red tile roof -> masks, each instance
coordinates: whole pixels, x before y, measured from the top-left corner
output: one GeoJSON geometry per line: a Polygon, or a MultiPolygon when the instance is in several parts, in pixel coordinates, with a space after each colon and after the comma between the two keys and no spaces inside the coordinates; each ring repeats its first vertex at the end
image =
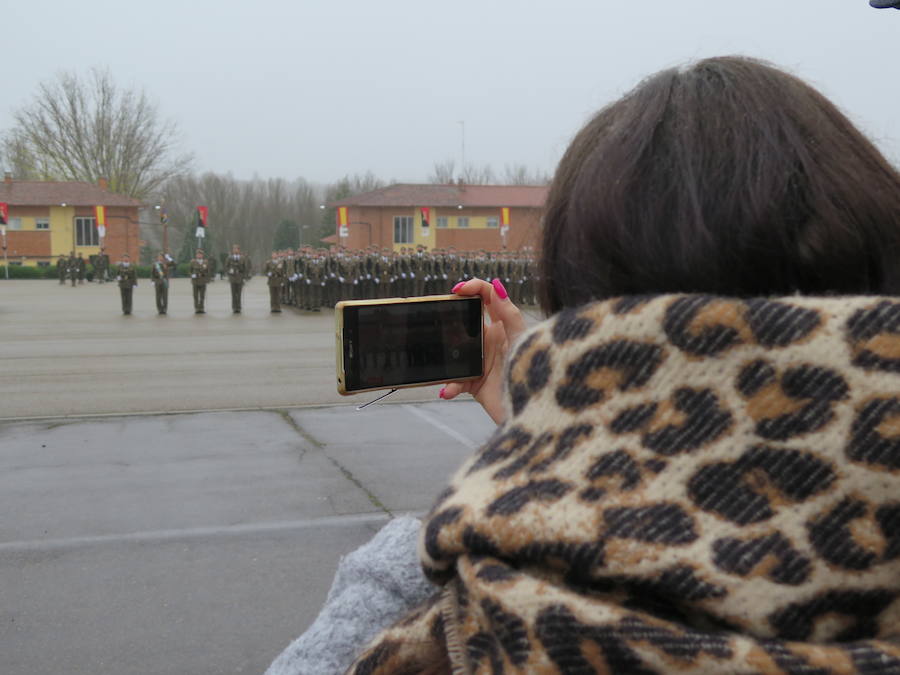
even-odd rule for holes
{"type": "Polygon", "coordinates": [[[13,206],[41,206],[66,204],[73,206],[91,206],[100,205],[109,206],[140,207],[142,202],[133,198],[107,191],[94,184],[82,182],[24,181],[14,180],[10,182],[0,181],[0,202],[5,202],[13,206]]]}
{"type": "Polygon", "coordinates": [[[396,184],[381,189],[357,195],[329,203],[329,206],[392,207],[412,207],[416,206],[439,207],[498,207],[543,208],[549,188],[545,186],[471,185],[443,184],[396,184]]]}
{"type": "Polygon", "coordinates": [[[7,230],[7,253],[10,258],[23,256],[32,257],[49,257],[51,254],[51,237],[49,232],[45,231],[13,231],[7,230]]]}

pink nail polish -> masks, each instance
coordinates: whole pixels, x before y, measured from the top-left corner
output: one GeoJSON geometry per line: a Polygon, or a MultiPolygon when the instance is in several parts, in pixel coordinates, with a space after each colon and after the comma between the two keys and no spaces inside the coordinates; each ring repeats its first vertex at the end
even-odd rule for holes
{"type": "Polygon", "coordinates": [[[458,283],[451,289],[451,293],[455,293],[467,282],[463,281],[462,281],[458,283]]]}
{"type": "Polygon", "coordinates": [[[441,388],[439,392],[439,397],[442,399],[444,399],[444,397],[446,386],[445,386],[441,388]]]}
{"type": "Polygon", "coordinates": [[[499,298],[504,300],[508,298],[508,294],[505,288],[500,279],[495,279],[491,282],[499,298]]]}

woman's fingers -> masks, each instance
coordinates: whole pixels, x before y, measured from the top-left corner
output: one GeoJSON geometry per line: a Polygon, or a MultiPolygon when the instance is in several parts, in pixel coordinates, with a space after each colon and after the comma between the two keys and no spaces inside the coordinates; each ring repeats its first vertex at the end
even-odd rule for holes
{"type": "Polygon", "coordinates": [[[461,282],[452,289],[452,293],[469,296],[480,295],[487,310],[492,323],[502,322],[509,343],[513,341],[525,330],[525,321],[520,311],[511,301],[505,288],[500,280],[496,278],[492,283],[479,279],[472,279],[465,282],[461,282]]]}

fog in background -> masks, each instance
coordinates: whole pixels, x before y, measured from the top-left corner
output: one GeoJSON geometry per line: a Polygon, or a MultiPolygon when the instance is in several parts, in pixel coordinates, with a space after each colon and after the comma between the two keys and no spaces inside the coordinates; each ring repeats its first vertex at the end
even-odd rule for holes
{"type": "Polygon", "coordinates": [[[3,87],[0,99],[0,131],[12,126],[11,111],[29,101],[38,84],[64,69],[84,73],[94,66],[108,67],[118,84],[143,88],[159,103],[163,117],[174,119],[182,131],[185,149],[195,154],[195,171],[229,172],[237,179],[280,176],[327,183],[347,174],[370,171],[383,180],[424,181],[439,160],[461,162],[463,134],[466,164],[489,164],[501,175],[505,165],[525,165],[537,171],[551,172],[569,140],[590,114],[656,70],[706,56],[737,53],[768,59],[810,81],[831,98],[897,163],[900,158],[900,95],[895,70],[900,48],[900,11],[871,9],[865,0],[757,0],[751,3],[729,0],[567,1],[457,0],[451,3],[402,0],[259,0],[252,2],[200,0],[130,3],[117,0],[47,1],[0,0],[3,87]]]}

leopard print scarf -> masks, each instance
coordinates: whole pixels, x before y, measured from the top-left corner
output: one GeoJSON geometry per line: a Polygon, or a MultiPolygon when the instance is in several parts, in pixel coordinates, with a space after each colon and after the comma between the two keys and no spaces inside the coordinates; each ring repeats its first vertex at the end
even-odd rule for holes
{"type": "Polygon", "coordinates": [[[900,301],[870,297],[836,298],[728,299],[690,294],[607,300],[562,313],[530,330],[514,351],[506,375],[508,418],[488,443],[462,467],[436,503],[424,526],[419,548],[426,573],[444,589],[434,600],[378,637],[350,670],[355,673],[413,673],[448,652],[454,673],[794,673],[801,674],[900,673],[900,301]]]}

